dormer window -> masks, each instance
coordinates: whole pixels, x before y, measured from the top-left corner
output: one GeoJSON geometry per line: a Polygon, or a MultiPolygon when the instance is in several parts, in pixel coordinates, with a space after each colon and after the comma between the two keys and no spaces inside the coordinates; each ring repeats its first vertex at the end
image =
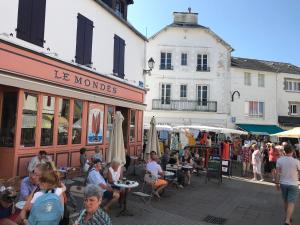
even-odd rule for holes
{"type": "Polygon", "coordinates": [[[125,5],[123,1],[121,0],[116,0],[115,9],[116,14],[123,18],[125,18],[125,5]]]}

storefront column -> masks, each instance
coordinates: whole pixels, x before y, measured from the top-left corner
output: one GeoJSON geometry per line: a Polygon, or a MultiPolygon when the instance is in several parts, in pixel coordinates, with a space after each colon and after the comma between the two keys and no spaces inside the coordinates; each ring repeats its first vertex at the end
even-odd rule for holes
{"type": "Polygon", "coordinates": [[[23,108],[24,94],[24,90],[20,89],[19,88],[18,95],[16,118],[15,133],[15,138],[13,152],[13,162],[11,163],[12,169],[13,170],[9,170],[12,172],[11,176],[12,176],[17,173],[18,156],[16,153],[20,148],[21,137],[22,121],[23,108]]]}
{"type": "Polygon", "coordinates": [[[74,99],[70,99],[69,117],[69,121],[67,122],[69,122],[68,133],[68,144],[69,150],[72,145],[72,136],[73,136],[72,132],[73,124],[74,108],[74,99]]]}
{"type": "Polygon", "coordinates": [[[41,138],[41,134],[42,120],[42,116],[43,102],[43,98],[42,94],[38,94],[38,103],[37,116],[36,127],[35,136],[36,140],[35,141],[35,146],[37,149],[40,148],[41,138]]]}

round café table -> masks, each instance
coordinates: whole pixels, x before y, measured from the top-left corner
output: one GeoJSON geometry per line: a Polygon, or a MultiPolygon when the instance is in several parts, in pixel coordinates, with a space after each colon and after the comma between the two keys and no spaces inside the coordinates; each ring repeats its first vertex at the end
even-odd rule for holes
{"type": "Polygon", "coordinates": [[[114,182],[114,185],[121,188],[125,188],[126,189],[125,191],[123,203],[123,208],[118,215],[119,216],[133,216],[133,214],[128,211],[127,206],[127,190],[133,188],[138,187],[139,183],[135,181],[125,180],[127,181],[120,180],[116,182],[114,182]]]}

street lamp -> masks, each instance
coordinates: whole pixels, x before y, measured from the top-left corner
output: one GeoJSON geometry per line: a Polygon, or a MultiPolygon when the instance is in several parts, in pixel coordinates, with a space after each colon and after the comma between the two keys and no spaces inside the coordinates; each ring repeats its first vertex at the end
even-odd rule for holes
{"type": "Polygon", "coordinates": [[[148,65],[149,69],[147,70],[144,69],[143,72],[143,74],[149,74],[150,76],[150,73],[154,67],[155,63],[155,62],[152,57],[148,60],[148,65]]]}

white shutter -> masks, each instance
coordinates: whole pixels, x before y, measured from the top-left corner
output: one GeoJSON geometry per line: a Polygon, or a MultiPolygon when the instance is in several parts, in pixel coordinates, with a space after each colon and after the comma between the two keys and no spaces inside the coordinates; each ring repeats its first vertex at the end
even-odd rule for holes
{"type": "Polygon", "coordinates": [[[245,102],[245,106],[244,111],[245,115],[249,115],[249,102],[245,102]]]}

